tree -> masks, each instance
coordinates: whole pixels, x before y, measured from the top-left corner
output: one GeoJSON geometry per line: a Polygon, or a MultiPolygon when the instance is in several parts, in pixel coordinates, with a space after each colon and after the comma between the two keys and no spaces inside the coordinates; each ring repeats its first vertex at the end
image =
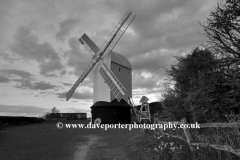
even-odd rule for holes
{"type": "Polygon", "coordinates": [[[209,39],[208,43],[211,49],[219,61],[218,66],[218,73],[222,75],[223,79],[222,81],[215,82],[218,87],[225,89],[224,94],[218,96],[222,97],[222,106],[228,107],[235,110],[235,112],[239,112],[240,100],[240,40],[240,4],[238,0],[226,0],[224,3],[218,4],[216,11],[211,12],[210,17],[207,21],[203,26],[205,34],[209,39]]]}
{"type": "Polygon", "coordinates": [[[213,95],[211,94],[214,89],[214,92],[216,88],[213,82],[220,78],[217,76],[216,71],[217,62],[212,54],[209,50],[196,48],[191,53],[186,56],[181,56],[175,57],[178,62],[170,67],[172,68],[166,72],[171,77],[174,82],[175,80],[175,86],[174,90],[169,89],[164,96],[165,100],[164,102],[168,108],[169,112],[171,112],[172,116],[176,118],[186,118],[190,121],[197,121],[201,122],[209,120],[212,116],[211,115],[207,116],[205,115],[212,109],[212,105],[210,103],[213,95]]]}
{"type": "Polygon", "coordinates": [[[46,112],[42,117],[43,119],[48,120],[50,117],[51,113],[50,112],[46,112]]]}
{"type": "Polygon", "coordinates": [[[212,48],[217,52],[222,59],[222,67],[227,66],[232,67],[232,68],[236,67],[239,69],[240,47],[240,5],[239,1],[233,0],[226,0],[226,3],[218,4],[216,11],[212,12],[211,12],[210,16],[207,20],[206,24],[201,26],[203,26],[205,33],[205,34],[209,39],[209,43],[212,48]],[[238,64],[239,65],[234,65],[234,64],[238,64]]]}
{"type": "Polygon", "coordinates": [[[162,95],[163,99],[164,99],[161,104],[162,104],[162,113],[161,118],[165,120],[173,121],[177,121],[183,118],[187,118],[189,117],[189,113],[185,110],[184,106],[184,102],[183,98],[178,90],[167,87],[169,88],[165,88],[165,92],[162,95]]]}
{"type": "Polygon", "coordinates": [[[165,107],[165,115],[171,116],[174,120],[184,118],[191,122],[215,122],[226,121],[225,114],[229,113],[240,108],[234,104],[236,104],[233,98],[231,100],[229,97],[229,92],[233,89],[228,85],[226,85],[228,80],[224,74],[219,69],[219,59],[216,58],[213,53],[206,49],[201,49],[197,48],[192,51],[192,53],[186,56],[182,56],[176,57],[177,63],[171,66],[171,69],[167,71],[167,73],[175,83],[174,89],[169,89],[163,94],[165,107]]]}
{"type": "Polygon", "coordinates": [[[53,113],[59,113],[59,109],[58,109],[55,107],[54,106],[51,110],[51,113],[55,114],[53,113]]]}
{"type": "Polygon", "coordinates": [[[59,109],[58,109],[55,107],[54,106],[51,110],[51,112],[53,116],[54,118],[56,114],[59,113],[59,109]]]}
{"type": "Polygon", "coordinates": [[[197,87],[200,74],[206,73],[206,74],[214,71],[217,63],[214,58],[211,52],[205,49],[201,49],[197,48],[193,50],[191,54],[189,54],[185,57],[183,56],[179,56],[175,57],[177,61],[177,64],[171,66],[171,70],[167,70],[167,73],[171,78],[172,76],[172,80],[176,82],[175,84],[175,88],[181,92],[182,92],[183,96],[186,96],[187,92],[189,92],[191,87],[192,88],[197,87]]]}

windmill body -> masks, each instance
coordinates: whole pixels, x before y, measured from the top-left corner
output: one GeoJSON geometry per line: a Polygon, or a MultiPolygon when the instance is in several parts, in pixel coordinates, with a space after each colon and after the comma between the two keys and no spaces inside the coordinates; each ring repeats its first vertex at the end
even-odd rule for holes
{"type": "MultiPolygon", "coordinates": [[[[107,55],[103,58],[103,60],[106,65],[114,74],[124,87],[127,90],[125,95],[124,95],[122,99],[123,99],[127,102],[128,101],[128,97],[132,97],[132,70],[130,62],[124,57],[124,56],[112,51],[107,55]]],[[[94,79],[93,98],[93,102],[95,103],[99,101],[112,102],[115,98],[115,97],[107,84],[99,72],[100,68],[101,68],[101,64],[99,64],[95,67],[94,74],[94,79]]]]}

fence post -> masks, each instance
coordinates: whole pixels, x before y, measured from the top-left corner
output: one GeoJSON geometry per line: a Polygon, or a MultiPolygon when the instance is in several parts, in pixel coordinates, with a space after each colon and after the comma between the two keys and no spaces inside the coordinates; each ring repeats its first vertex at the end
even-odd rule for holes
{"type": "MultiPolygon", "coordinates": [[[[189,128],[185,128],[184,126],[183,130],[187,140],[187,142],[191,151],[194,152],[195,150],[194,146],[193,148],[191,144],[191,143],[193,140],[189,130],[189,128]]],[[[187,123],[186,118],[184,118],[180,121],[184,124],[186,124],[187,123]]]]}
{"type": "MultiPolygon", "coordinates": [[[[156,113],[154,113],[153,119],[154,123],[154,127],[156,127],[156,113]]],[[[156,128],[154,128],[154,138],[156,138],[156,128]]]]}
{"type": "MultiPolygon", "coordinates": [[[[164,134],[164,129],[160,127],[161,128],[159,128],[162,135],[164,134]]],[[[162,124],[161,122],[160,124],[162,124]]],[[[158,121],[158,123],[159,123],[159,122],[158,121]]]]}
{"type": "MultiPolygon", "coordinates": [[[[164,134],[164,132],[163,128],[159,128],[162,135],[164,134]]],[[[157,111],[157,116],[159,121],[159,111],[157,111]]],[[[159,123],[159,122],[158,121],[158,123],[159,123]]]]}

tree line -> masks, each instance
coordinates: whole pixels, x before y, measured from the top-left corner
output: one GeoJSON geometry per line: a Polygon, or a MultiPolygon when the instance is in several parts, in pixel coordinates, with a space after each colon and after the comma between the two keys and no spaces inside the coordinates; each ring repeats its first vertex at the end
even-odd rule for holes
{"type": "Polygon", "coordinates": [[[197,121],[201,123],[206,122],[222,122],[227,121],[225,114],[239,114],[240,102],[240,23],[240,3],[236,0],[226,0],[226,1],[219,3],[215,11],[211,12],[209,17],[204,24],[200,24],[204,30],[204,35],[209,39],[206,43],[192,50],[191,53],[185,56],[175,56],[176,63],[171,65],[170,69],[166,70],[166,73],[175,84],[173,88],[169,87],[165,88],[165,92],[163,94],[162,109],[163,107],[162,115],[163,115],[170,120],[178,120],[185,117],[189,122],[193,122],[197,121]]]}

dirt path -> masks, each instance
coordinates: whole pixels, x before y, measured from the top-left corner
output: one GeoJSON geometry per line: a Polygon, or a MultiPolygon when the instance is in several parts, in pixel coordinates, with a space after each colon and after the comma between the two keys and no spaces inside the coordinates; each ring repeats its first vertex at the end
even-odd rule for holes
{"type": "Polygon", "coordinates": [[[86,158],[88,159],[86,160],[93,160],[97,159],[106,160],[124,160],[128,159],[127,156],[127,155],[123,147],[119,146],[117,146],[113,147],[113,145],[105,142],[107,140],[102,139],[100,140],[90,147],[86,158]]]}
{"type": "MultiPolygon", "coordinates": [[[[120,130],[110,130],[105,132],[105,131],[100,133],[102,134],[94,135],[82,136],[80,137],[85,138],[89,140],[83,144],[84,143],[81,143],[77,144],[77,149],[74,156],[74,160],[97,160],[95,159],[102,160],[128,160],[126,159],[135,160],[142,160],[140,159],[142,158],[135,154],[131,147],[130,142],[134,135],[131,131],[125,130],[126,131],[120,130]]],[[[137,133],[139,131],[133,131],[133,132],[137,133]]]]}
{"type": "Polygon", "coordinates": [[[95,135],[90,135],[86,136],[82,136],[85,138],[89,139],[87,143],[88,144],[80,145],[82,144],[77,144],[77,149],[74,156],[74,160],[85,160],[90,146],[94,144],[98,139],[99,138],[95,135]]]}
{"type": "Polygon", "coordinates": [[[122,147],[118,147],[110,148],[111,146],[112,145],[105,142],[104,141],[102,137],[99,137],[95,135],[90,135],[88,136],[81,136],[84,138],[88,139],[88,142],[85,144],[80,143],[76,145],[76,149],[77,148],[73,159],[76,160],[90,160],[101,159],[120,160],[124,159],[124,160],[128,159],[126,154],[122,147]]]}

